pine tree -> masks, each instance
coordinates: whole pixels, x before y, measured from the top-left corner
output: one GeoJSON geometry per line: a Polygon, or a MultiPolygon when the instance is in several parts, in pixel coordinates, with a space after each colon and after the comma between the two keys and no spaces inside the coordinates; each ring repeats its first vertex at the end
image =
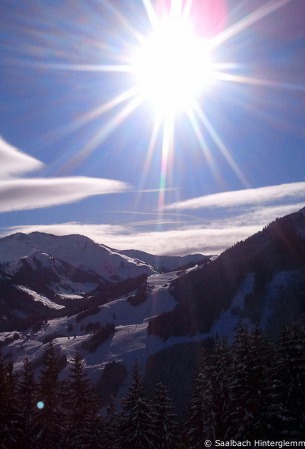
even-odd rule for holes
{"type": "Polygon", "coordinates": [[[114,399],[115,398],[111,397],[110,402],[107,408],[107,415],[104,422],[104,428],[103,441],[104,447],[110,447],[113,449],[119,449],[119,415],[115,407],[114,399]]]}
{"type": "Polygon", "coordinates": [[[122,413],[120,419],[119,431],[120,433],[120,447],[123,449],[148,449],[153,448],[152,433],[152,416],[151,407],[144,395],[144,391],[142,381],[140,370],[137,364],[135,364],[132,377],[132,383],[129,389],[126,397],[123,403],[122,413]]]}
{"type": "Polygon", "coordinates": [[[213,399],[213,408],[215,415],[215,438],[223,440],[227,440],[229,436],[228,434],[230,410],[230,404],[232,393],[231,389],[232,373],[232,359],[231,350],[225,338],[220,338],[216,343],[211,359],[213,368],[212,373],[213,399]]]}
{"type": "Polygon", "coordinates": [[[185,431],[186,439],[191,449],[201,449],[204,445],[204,441],[208,439],[215,440],[216,425],[215,416],[215,410],[213,384],[213,370],[206,351],[203,351],[201,357],[199,368],[199,372],[195,380],[192,397],[187,419],[185,423],[185,431]]]}
{"type": "Polygon", "coordinates": [[[36,438],[33,444],[34,449],[62,449],[62,440],[64,433],[64,418],[61,400],[62,396],[61,385],[58,378],[60,370],[59,363],[55,347],[51,341],[44,353],[42,368],[41,367],[38,389],[38,403],[41,404],[41,408],[36,408],[34,423],[36,434],[36,438]]]}
{"type": "Polygon", "coordinates": [[[234,439],[240,439],[245,438],[250,424],[252,420],[252,416],[249,407],[251,400],[251,387],[250,364],[249,354],[250,350],[249,345],[249,335],[247,329],[241,325],[236,331],[232,347],[232,360],[231,393],[230,408],[228,422],[228,437],[234,439]]]}
{"type": "Polygon", "coordinates": [[[249,336],[249,362],[250,385],[249,406],[252,416],[252,421],[248,430],[247,437],[255,439],[259,437],[264,438],[274,437],[274,430],[272,422],[276,418],[280,411],[280,407],[277,389],[277,384],[276,373],[270,361],[274,359],[274,353],[270,344],[262,334],[260,330],[256,327],[249,336]]]}
{"type": "Polygon", "coordinates": [[[156,387],[155,395],[153,403],[153,411],[152,415],[153,419],[153,445],[154,449],[175,449],[179,447],[179,442],[178,427],[173,412],[173,408],[170,400],[168,396],[168,393],[163,384],[159,383],[156,387]]]}
{"type": "Polygon", "coordinates": [[[13,371],[13,364],[10,359],[8,363],[6,363],[0,350],[0,433],[1,449],[15,449],[19,448],[19,443],[21,438],[22,426],[22,422],[21,415],[18,409],[16,399],[16,386],[15,377],[13,371]]]}
{"type": "Polygon", "coordinates": [[[270,344],[262,334],[260,330],[256,327],[251,334],[245,328],[240,327],[236,333],[232,349],[233,358],[232,373],[232,381],[231,386],[232,390],[231,411],[229,418],[229,432],[228,436],[235,439],[242,438],[254,439],[274,437],[282,415],[282,409],[279,397],[279,383],[276,370],[276,364],[271,365],[270,361],[274,359],[274,353],[270,344]]]}
{"type": "Polygon", "coordinates": [[[304,326],[298,325],[292,326],[285,326],[279,340],[278,354],[280,361],[279,378],[282,386],[281,395],[283,406],[287,414],[286,419],[286,424],[284,427],[284,434],[294,436],[305,437],[305,392],[304,388],[305,382],[305,330],[304,326]]]}
{"type": "Polygon", "coordinates": [[[23,369],[19,379],[17,390],[18,392],[18,400],[19,408],[22,414],[22,442],[21,446],[25,449],[32,449],[33,439],[34,441],[33,423],[35,411],[35,406],[36,390],[33,371],[28,357],[23,361],[23,369]]]}
{"type": "Polygon", "coordinates": [[[98,420],[97,414],[99,407],[98,398],[94,391],[86,374],[84,366],[84,361],[78,352],[72,360],[70,367],[70,376],[68,380],[65,384],[65,391],[66,433],[65,431],[66,446],[72,449],[89,449],[92,445],[96,436],[98,420]]]}

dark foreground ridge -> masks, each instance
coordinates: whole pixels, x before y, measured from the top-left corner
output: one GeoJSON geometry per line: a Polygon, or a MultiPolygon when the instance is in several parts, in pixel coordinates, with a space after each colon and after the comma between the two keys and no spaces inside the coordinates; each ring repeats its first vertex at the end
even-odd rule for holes
{"type": "Polygon", "coordinates": [[[21,372],[13,372],[13,363],[0,355],[0,440],[2,449],[89,449],[110,447],[114,449],[154,448],[171,449],[200,449],[211,443],[227,442],[258,441],[301,441],[305,439],[305,325],[291,325],[283,328],[279,338],[273,342],[257,328],[251,331],[241,326],[237,331],[231,345],[224,339],[217,340],[212,351],[202,350],[191,398],[187,409],[180,420],[174,415],[168,390],[160,383],[155,386],[154,397],[149,397],[145,391],[140,370],[136,363],[133,369],[132,382],[123,400],[116,404],[114,398],[106,408],[103,404],[103,397],[99,396],[87,377],[84,362],[78,352],[69,363],[69,378],[61,381],[58,374],[67,361],[59,357],[52,342],[48,346],[44,354],[39,376],[36,381],[28,358],[24,360],[21,372]]]}

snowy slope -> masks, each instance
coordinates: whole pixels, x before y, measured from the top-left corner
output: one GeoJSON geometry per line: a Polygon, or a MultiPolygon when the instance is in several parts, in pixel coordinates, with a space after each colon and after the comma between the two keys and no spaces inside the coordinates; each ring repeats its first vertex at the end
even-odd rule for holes
{"type": "Polygon", "coordinates": [[[37,294],[37,292],[23,286],[16,286],[17,290],[23,291],[33,298],[34,301],[36,301],[40,302],[44,305],[52,309],[54,309],[58,310],[64,308],[64,306],[59,305],[50,300],[46,297],[42,295],[37,294]]]}
{"type": "Polygon", "coordinates": [[[19,284],[23,284],[46,294],[61,294],[64,296],[71,293],[82,294],[95,290],[103,281],[99,276],[90,272],[84,271],[45,253],[35,251],[34,253],[11,262],[7,262],[3,267],[6,274],[10,275],[15,282],[19,284]]]}
{"type": "Polygon", "coordinates": [[[210,260],[210,256],[206,256],[201,254],[195,254],[183,256],[163,256],[153,255],[142,251],[134,250],[125,250],[120,252],[120,254],[124,254],[135,259],[141,260],[149,264],[159,271],[162,272],[168,272],[178,270],[185,267],[208,262],[210,260]]]}
{"type": "MultiPolygon", "coordinates": [[[[11,352],[17,369],[21,367],[25,356],[29,356],[33,362],[39,360],[48,341],[53,339],[61,354],[65,355],[68,360],[72,358],[76,351],[80,351],[84,356],[89,374],[96,382],[105,366],[110,361],[119,361],[123,362],[128,371],[136,360],[144,366],[146,360],[149,355],[163,347],[160,338],[148,336],[147,329],[149,318],[173,309],[177,303],[170,294],[168,289],[170,281],[178,276],[176,272],[164,274],[153,275],[148,278],[146,290],[146,300],[138,306],[131,305],[128,301],[128,297],[121,298],[99,307],[98,312],[78,321],[75,316],[58,318],[43,323],[40,330],[31,330],[19,333],[20,338],[10,343],[6,350],[11,352]],[[115,323],[115,335],[103,343],[92,353],[82,349],[82,343],[90,339],[90,333],[86,331],[86,326],[97,321],[102,326],[108,323],[115,323]]],[[[0,340],[7,338],[13,333],[1,333],[0,340]]],[[[36,297],[35,301],[44,299],[36,297]]]]}

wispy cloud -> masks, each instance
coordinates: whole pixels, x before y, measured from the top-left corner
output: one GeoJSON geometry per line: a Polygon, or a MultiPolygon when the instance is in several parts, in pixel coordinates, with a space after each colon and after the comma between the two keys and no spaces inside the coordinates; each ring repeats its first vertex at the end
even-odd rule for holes
{"type": "Polygon", "coordinates": [[[217,218],[217,216],[209,220],[202,218],[202,224],[179,221],[173,222],[164,221],[168,225],[172,224],[172,228],[164,231],[158,230],[158,221],[152,222],[149,230],[142,231],[138,223],[130,223],[123,225],[101,224],[85,224],[73,222],[58,224],[44,225],[18,226],[3,230],[2,235],[7,235],[19,231],[27,233],[37,231],[63,235],[72,233],[85,235],[97,242],[118,249],[139,249],[154,254],[180,255],[193,253],[212,254],[218,254],[238,241],[242,240],[259,231],[265,226],[278,217],[292,213],[304,207],[304,203],[296,203],[292,205],[264,206],[254,207],[246,211],[238,210],[233,214],[224,218],[217,218]]]}
{"type": "Polygon", "coordinates": [[[266,203],[271,203],[277,201],[291,201],[300,202],[301,200],[305,201],[305,182],[298,182],[294,183],[284,184],[279,185],[262,187],[258,188],[223,192],[194,198],[184,201],[173,203],[165,207],[166,210],[190,210],[216,207],[219,208],[238,207],[242,206],[251,205],[251,206],[266,203]]]}
{"type": "Polygon", "coordinates": [[[128,226],[112,225],[84,224],[74,222],[69,223],[46,225],[16,226],[6,230],[2,235],[7,235],[17,232],[23,232],[27,233],[37,231],[58,235],[77,234],[85,235],[97,242],[118,249],[137,249],[154,254],[179,255],[195,253],[210,254],[218,254],[238,241],[246,238],[260,230],[259,226],[229,226],[221,228],[210,228],[188,227],[164,231],[159,231],[137,232],[137,230],[128,226]]]}
{"type": "MultiPolygon", "coordinates": [[[[242,240],[257,232],[274,219],[301,209],[305,201],[305,182],[295,183],[226,192],[204,196],[168,205],[161,211],[124,211],[139,216],[137,220],[122,225],[104,224],[85,224],[74,222],[55,224],[18,226],[2,230],[2,236],[19,231],[26,232],[39,231],[62,235],[72,233],[86,235],[95,241],[119,249],[139,249],[155,254],[184,254],[198,252],[205,254],[218,254],[238,241],[242,240]],[[143,214],[150,218],[142,219],[143,214]],[[187,213],[181,211],[192,211],[187,213]]],[[[12,147],[1,139],[0,144],[0,155],[3,160],[2,176],[0,176],[0,211],[12,211],[47,207],[75,202],[90,196],[131,191],[130,186],[117,180],[83,177],[21,178],[19,174],[42,168],[42,163],[12,147]]]]}
{"type": "Polygon", "coordinates": [[[100,178],[81,177],[21,178],[20,175],[29,172],[43,168],[44,164],[38,160],[20,151],[5,141],[0,136],[0,158],[1,162],[0,175],[0,212],[4,212],[22,210],[28,210],[66,204],[78,201],[90,196],[114,193],[123,192],[129,189],[129,185],[120,181],[100,178]]]}
{"type": "Polygon", "coordinates": [[[12,227],[3,234],[7,235],[16,232],[23,232],[27,233],[36,231],[45,232],[58,235],[75,234],[80,234],[88,236],[95,241],[117,249],[139,249],[154,254],[180,255],[193,253],[214,254],[218,254],[228,247],[232,245],[237,241],[247,237],[258,230],[258,226],[231,227],[214,229],[210,228],[199,228],[194,227],[163,231],[137,232],[134,228],[127,226],[90,224],[82,224],[74,222],[69,223],[48,225],[35,225],[19,227],[12,227]]]}
{"type": "Polygon", "coordinates": [[[148,231],[140,231],[138,224],[130,223],[126,225],[96,224],[83,224],[75,222],[47,225],[37,225],[12,227],[3,231],[1,235],[7,235],[16,232],[30,232],[37,231],[63,235],[72,233],[85,235],[97,242],[118,249],[139,249],[154,254],[181,255],[193,253],[212,254],[219,254],[227,248],[259,231],[266,225],[277,217],[300,210],[303,204],[292,206],[271,207],[253,210],[248,213],[238,214],[223,219],[215,218],[209,222],[204,220],[201,226],[180,222],[173,223],[173,228],[165,231],[161,231],[152,229],[148,231]]]}
{"type": "Polygon", "coordinates": [[[20,151],[16,148],[8,143],[0,135],[0,158],[1,162],[0,173],[0,179],[6,179],[16,175],[18,175],[40,169],[44,167],[44,164],[38,160],[20,151]]]}
{"type": "Polygon", "coordinates": [[[122,192],[128,190],[128,185],[122,182],[108,179],[83,177],[66,177],[62,178],[46,178],[22,179],[11,181],[0,181],[0,210],[3,212],[21,210],[27,210],[71,203],[81,200],[89,196],[122,192]]]}

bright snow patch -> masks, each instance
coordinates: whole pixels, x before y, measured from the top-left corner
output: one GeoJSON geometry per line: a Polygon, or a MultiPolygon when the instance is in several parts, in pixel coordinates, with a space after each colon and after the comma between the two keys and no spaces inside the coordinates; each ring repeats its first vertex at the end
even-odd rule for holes
{"type": "Polygon", "coordinates": [[[64,306],[60,305],[59,305],[53,302],[46,297],[42,295],[41,295],[34,291],[26,287],[22,286],[16,286],[16,288],[28,294],[32,297],[34,301],[38,301],[42,303],[46,306],[53,309],[60,309],[64,308],[64,306]]]}

